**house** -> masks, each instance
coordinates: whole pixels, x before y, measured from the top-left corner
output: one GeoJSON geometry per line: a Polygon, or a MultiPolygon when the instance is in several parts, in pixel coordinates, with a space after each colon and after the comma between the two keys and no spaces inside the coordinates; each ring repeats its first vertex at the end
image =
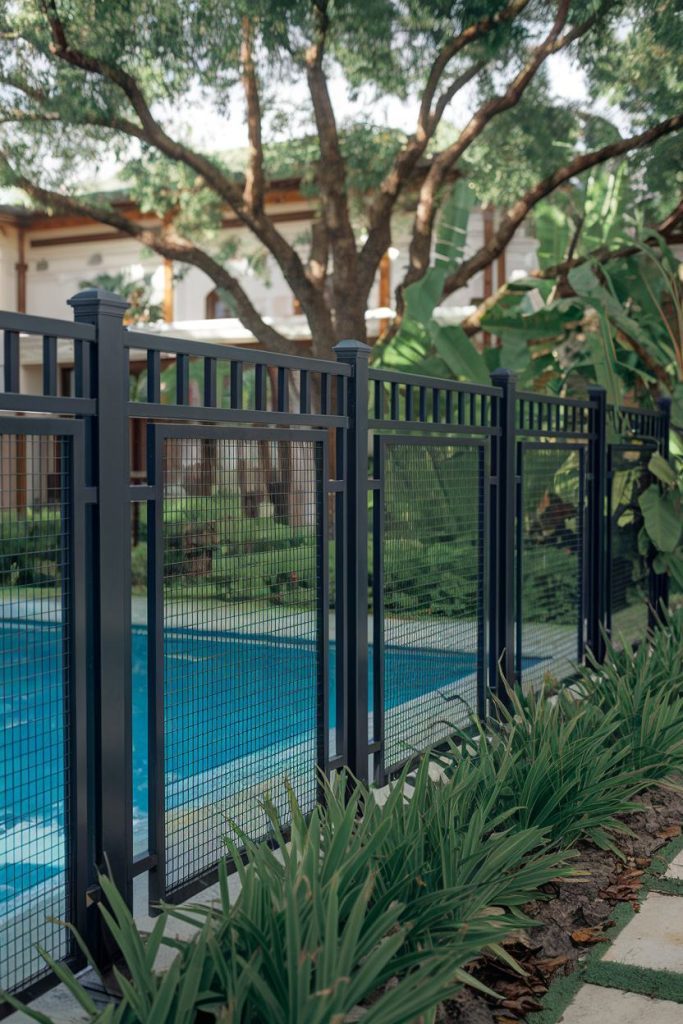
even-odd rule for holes
{"type": "MultiPolygon", "coordinates": [[[[209,277],[194,267],[174,265],[142,247],[137,240],[85,217],[41,214],[18,206],[0,207],[0,308],[39,315],[62,317],[70,315],[65,300],[81,289],[82,283],[104,273],[111,275],[124,271],[135,278],[151,272],[155,299],[162,307],[162,323],[144,325],[144,329],[168,331],[178,336],[227,344],[255,344],[253,336],[226,310],[209,277]]],[[[256,242],[234,216],[225,216],[223,229],[225,236],[239,243],[239,253],[231,268],[262,315],[269,318],[278,329],[305,345],[310,333],[305,319],[297,310],[297,304],[277,264],[267,255],[257,272],[250,264],[249,255],[256,251],[256,242]]],[[[446,305],[467,306],[489,295],[511,273],[535,268],[536,241],[522,228],[497,261],[447,300],[446,305]]],[[[410,221],[407,216],[394,226],[394,242],[384,258],[371,295],[368,328],[370,339],[376,337],[390,310],[396,285],[402,279],[407,262],[410,221]]],[[[273,182],[266,196],[266,208],[288,241],[299,244],[315,214],[313,202],[301,192],[297,178],[273,182]]],[[[496,211],[475,207],[470,219],[467,247],[474,250],[484,243],[494,228],[496,211]]],[[[159,222],[154,216],[147,216],[121,193],[113,201],[119,213],[152,227],[159,222]]]]}

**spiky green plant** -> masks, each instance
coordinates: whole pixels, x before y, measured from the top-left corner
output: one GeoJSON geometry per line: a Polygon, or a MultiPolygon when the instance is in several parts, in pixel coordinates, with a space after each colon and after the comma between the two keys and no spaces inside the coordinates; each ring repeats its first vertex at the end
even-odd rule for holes
{"type": "Polygon", "coordinates": [[[627,751],[612,742],[612,735],[618,724],[618,710],[599,712],[566,690],[551,698],[546,692],[524,694],[517,688],[509,690],[509,707],[498,702],[498,722],[491,727],[474,719],[474,737],[461,733],[461,744],[452,744],[447,754],[455,772],[462,771],[469,758],[475,759],[482,801],[492,789],[498,789],[497,812],[509,812],[511,825],[518,829],[540,828],[552,844],[568,848],[584,837],[604,849],[617,850],[611,833],[629,831],[619,815],[635,810],[634,797],[643,788],[644,772],[627,766],[627,751]]]}

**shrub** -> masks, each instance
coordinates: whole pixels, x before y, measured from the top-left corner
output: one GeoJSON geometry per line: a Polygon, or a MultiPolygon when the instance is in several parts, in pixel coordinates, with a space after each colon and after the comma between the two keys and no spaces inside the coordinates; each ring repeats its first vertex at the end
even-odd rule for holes
{"type": "Polygon", "coordinates": [[[61,513],[58,507],[41,509],[25,509],[20,513],[15,510],[0,513],[0,583],[4,585],[35,586],[54,586],[60,579],[61,545],[61,513]]]}

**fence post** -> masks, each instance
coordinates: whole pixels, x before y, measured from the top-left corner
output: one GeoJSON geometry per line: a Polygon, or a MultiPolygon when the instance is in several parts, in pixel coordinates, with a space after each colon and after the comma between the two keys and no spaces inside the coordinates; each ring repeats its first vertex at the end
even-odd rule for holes
{"type": "Polygon", "coordinates": [[[492,449],[492,473],[496,481],[494,502],[491,517],[491,607],[490,611],[491,633],[491,655],[490,678],[491,689],[503,703],[509,703],[503,679],[512,687],[515,683],[515,524],[516,502],[516,375],[510,370],[500,368],[491,374],[492,385],[502,390],[501,399],[493,402],[493,425],[499,432],[494,435],[492,449]]]}
{"type": "MultiPolygon", "coordinates": [[[[649,602],[648,627],[653,629],[662,613],[668,606],[669,600],[669,577],[667,573],[654,573],[650,562],[649,573],[649,602]]],[[[659,453],[668,460],[669,452],[670,422],[671,414],[671,399],[667,396],[659,399],[657,403],[661,415],[660,426],[659,453]]]]}
{"type": "Polygon", "coordinates": [[[604,630],[606,626],[606,565],[605,542],[607,486],[607,448],[606,393],[604,387],[592,386],[587,389],[591,406],[589,415],[590,435],[588,458],[589,489],[588,495],[587,564],[587,646],[597,661],[601,662],[605,655],[604,630]]]}
{"type": "MultiPolygon", "coordinates": [[[[96,829],[95,856],[100,869],[108,862],[108,872],[128,905],[132,908],[132,755],[130,535],[131,531],[128,414],[129,385],[128,352],[124,345],[123,314],[129,304],[119,296],[97,289],[84,290],[68,300],[77,322],[93,324],[98,331],[86,384],[91,396],[97,400],[97,412],[91,436],[87,438],[88,484],[97,488],[97,500],[92,521],[92,559],[96,570],[92,595],[93,629],[92,655],[95,684],[95,717],[94,742],[96,829]]],[[[103,937],[102,959],[113,948],[109,939],[103,937]]]]}
{"type": "MultiPolygon", "coordinates": [[[[343,613],[346,619],[347,670],[345,710],[346,716],[346,763],[356,777],[365,782],[369,779],[368,622],[368,414],[369,396],[368,379],[370,346],[357,341],[345,340],[334,346],[337,360],[350,366],[353,375],[349,378],[347,412],[349,419],[347,454],[347,485],[345,518],[347,555],[345,569],[347,577],[346,604],[343,613]]],[[[336,685],[343,685],[344,680],[338,680],[336,685]]]]}

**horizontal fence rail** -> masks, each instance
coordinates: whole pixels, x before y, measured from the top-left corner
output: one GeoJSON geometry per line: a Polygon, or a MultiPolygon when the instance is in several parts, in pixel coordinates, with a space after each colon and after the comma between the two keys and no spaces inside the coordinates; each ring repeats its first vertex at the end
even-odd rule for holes
{"type": "Polygon", "coordinates": [[[499,369],[487,386],[374,369],[368,345],[341,341],[330,360],[196,342],[124,329],[124,300],[92,289],[71,298],[74,321],[0,312],[0,590],[3,704],[0,845],[0,985],[29,997],[50,982],[36,946],[76,968],[84,963],[69,933],[50,921],[57,917],[79,927],[103,968],[118,955],[97,914],[97,870],[107,870],[131,907],[134,885],[147,885],[152,913],[161,899],[178,902],[215,879],[225,835],[269,842],[273,832],[263,802],[270,802],[288,828],[290,790],[307,813],[321,796],[321,777],[346,766],[359,778],[382,783],[425,749],[444,742],[474,713],[488,715],[492,695],[507,700],[506,684],[568,679],[589,651],[602,656],[604,629],[627,644],[638,637],[667,599],[667,585],[642,553],[639,495],[654,481],[647,465],[653,452],[668,453],[669,409],[609,408],[600,388],[576,400],[518,390],[514,374],[499,369]]]}

